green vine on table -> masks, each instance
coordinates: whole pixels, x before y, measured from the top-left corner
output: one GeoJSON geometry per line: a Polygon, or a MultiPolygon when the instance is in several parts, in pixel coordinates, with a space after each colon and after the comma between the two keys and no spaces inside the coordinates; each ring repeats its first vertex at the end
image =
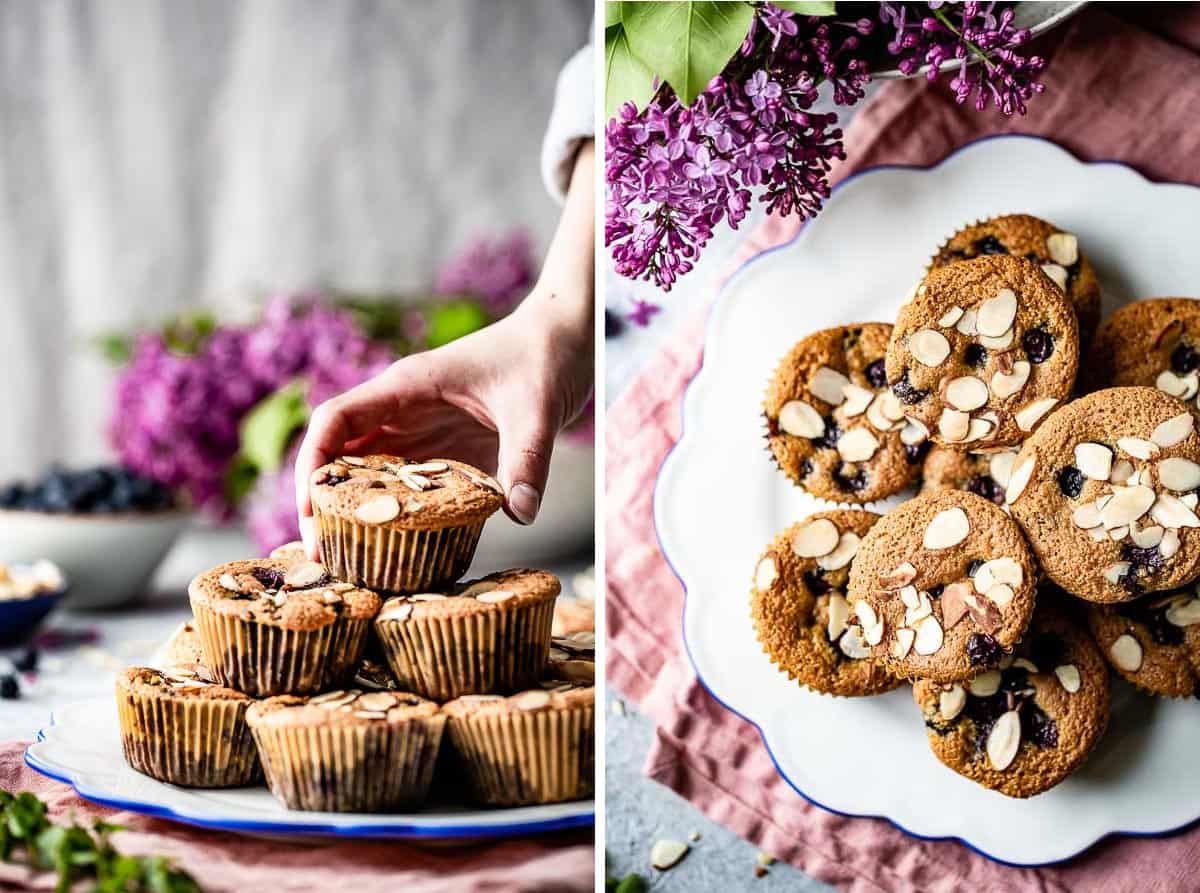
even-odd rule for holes
{"type": "Polygon", "coordinates": [[[57,875],[56,893],[67,893],[79,882],[93,881],[94,885],[87,888],[94,893],[201,893],[200,885],[185,871],[174,867],[163,857],[140,857],[123,855],[114,849],[108,836],[123,827],[99,821],[89,828],[74,822],[55,824],[50,821],[46,804],[29,791],[16,794],[0,789],[0,861],[44,871],[54,871],[57,875]]]}

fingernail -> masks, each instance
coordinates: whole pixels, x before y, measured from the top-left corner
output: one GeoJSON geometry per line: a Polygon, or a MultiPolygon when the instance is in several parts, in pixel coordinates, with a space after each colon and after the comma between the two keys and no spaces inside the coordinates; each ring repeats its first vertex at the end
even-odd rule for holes
{"type": "Polygon", "coordinates": [[[540,507],[541,496],[534,488],[525,483],[517,483],[510,488],[508,500],[510,509],[514,516],[523,524],[532,524],[536,517],[540,507]]]}
{"type": "Polygon", "coordinates": [[[300,524],[301,538],[306,548],[309,558],[313,560],[318,560],[314,521],[313,517],[301,517],[300,524]]]}

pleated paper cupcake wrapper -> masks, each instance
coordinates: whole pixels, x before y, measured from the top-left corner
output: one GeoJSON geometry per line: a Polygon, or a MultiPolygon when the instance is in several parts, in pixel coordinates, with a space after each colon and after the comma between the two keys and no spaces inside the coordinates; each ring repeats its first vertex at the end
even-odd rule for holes
{"type": "Polygon", "coordinates": [[[243,786],[256,783],[262,776],[255,742],[244,718],[249,702],[242,701],[156,696],[118,690],[117,703],[124,755],[131,767],[158,780],[187,787],[214,788],[243,786]]]}
{"type": "Polygon", "coordinates": [[[594,792],[594,706],[515,714],[481,715],[450,719],[449,737],[466,770],[467,779],[475,797],[482,803],[499,806],[512,806],[559,802],[590,797],[594,792]]]}
{"type": "Polygon", "coordinates": [[[263,697],[281,694],[313,694],[341,685],[352,675],[366,642],[370,621],[342,618],[315,630],[290,630],[267,624],[248,621],[193,605],[196,624],[200,633],[210,670],[221,683],[254,697],[263,697]]]}
{"type": "Polygon", "coordinates": [[[367,724],[300,727],[261,725],[254,729],[269,789],[289,809],[336,812],[381,812],[420,806],[428,793],[446,720],[443,714],[398,724],[381,721],[367,724]]]}
{"type": "Polygon", "coordinates": [[[547,662],[553,619],[553,600],[505,609],[491,610],[463,616],[442,616],[378,621],[375,627],[400,690],[410,691],[443,703],[465,694],[484,694],[517,690],[535,685],[547,662]]]}
{"type": "Polygon", "coordinates": [[[400,594],[428,591],[454,583],[465,573],[472,560],[486,519],[462,526],[438,529],[409,530],[362,524],[315,510],[314,519],[322,558],[326,567],[335,578],[374,590],[400,594]]]}

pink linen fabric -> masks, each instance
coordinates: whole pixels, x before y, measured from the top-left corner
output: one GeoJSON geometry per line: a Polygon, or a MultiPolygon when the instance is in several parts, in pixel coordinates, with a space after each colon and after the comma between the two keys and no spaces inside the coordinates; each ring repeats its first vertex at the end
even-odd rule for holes
{"type": "MultiPolygon", "coordinates": [[[[714,702],[701,687],[683,650],[680,632],[683,591],[657,548],[652,515],[653,484],[663,458],[679,436],[681,393],[700,365],[705,308],[699,308],[694,323],[665,349],[607,412],[607,674],[616,689],[638,702],[659,727],[645,770],[710,816],[761,848],[836,887],[851,891],[960,890],[1079,891],[1186,890],[1200,886],[1200,828],[1165,839],[1111,838],[1066,864],[1036,869],[1007,868],[951,841],[921,841],[880,820],[840,817],[809,804],[778,775],[755,728],[714,702]]],[[[834,180],[879,164],[931,165],[966,143],[990,133],[1023,133],[1049,138],[1082,159],[1123,161],[1153,180],[1200,183],[1200,6],[1195,4],[1122,4],[1121,19],[1095,4],[1050,37],[1042,51],[1051,56],[1046,92],[1032,101],[1026,118],[1007,119],[954,105],[947,88],[920,79],[886,85],[860,110],[846,136],[849,159],[834,172],[834,180]]],[[[768,219],[743,245],[713,290],[748,258],[793,237],[800,227],[794,219],[768,219]]]]}

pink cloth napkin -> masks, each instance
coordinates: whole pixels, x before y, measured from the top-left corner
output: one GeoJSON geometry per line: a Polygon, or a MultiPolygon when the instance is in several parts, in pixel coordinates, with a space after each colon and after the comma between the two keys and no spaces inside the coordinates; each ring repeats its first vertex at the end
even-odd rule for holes
{"type": "MultiPolygon", "coordinates": [[[[251,890],[290,893],[343,890],[358,893],[443,893],[447,891],[552,891],[556,893],[584,893],[594,888],[594,856],[592,828],[487,844],[417,846],[399,842],[332,842],[316,837],[301,843],[288,843],[206,830],[96,806],[78,797],[73,790],[28,768],[22,760],[26,742],[0,744],[0,789],[33,792],[49,804],[51,818],[98,818],[127,827],[112,838],[117,849],[132,855],[165,855],[193,874],[206,893],[244,893],[251,890]]],[[[0,862],[0,892],[53,889],[40,879],[0,862]]]]}
{"type": "MultiPolygon", "coordinates": [[[[721,707],[700,686],[680,642],[683,590],[658,551],[652,516],[652,489],[662,460],[679,435],[681,393],[700,363],[705,307],[688,331],[665,349],[607,413],[607,570],[608,676],[615,687],[640,704],[659,726],[645,771],[715,819],[770,853],[835,886],[854,891],[949,890],[1196,890],[1200,858],[1200,829],[1160,840],[1112,838],[1062,866],[1014,870],[989,860],[954,842],[917,840],[882,820],[843,818],[808,804],[778,776],[755,728],[721,707]]],[[[1046,92],[1030,103],[1028,117],[1008,120],[955,105],[944,85],[931,86],[922,79],[887,85],[861,109],[846,136],[849,161],[835,171],[835,179],[881,163],[928,165],[985,133],[1016,132],[1048,137],[1085,160],[1121,160],[1152,179],[1200,183],[1200,61],[1200,9],[1194,4],[1140,4],[1135,12],[1145,23],[1115,18],[1094,5],[1054,36],[1046,92]]],[[[799,225],[792,219],[769,219],[749,237],[719,282],[752,256],[795,235],[799,225]]]]}

